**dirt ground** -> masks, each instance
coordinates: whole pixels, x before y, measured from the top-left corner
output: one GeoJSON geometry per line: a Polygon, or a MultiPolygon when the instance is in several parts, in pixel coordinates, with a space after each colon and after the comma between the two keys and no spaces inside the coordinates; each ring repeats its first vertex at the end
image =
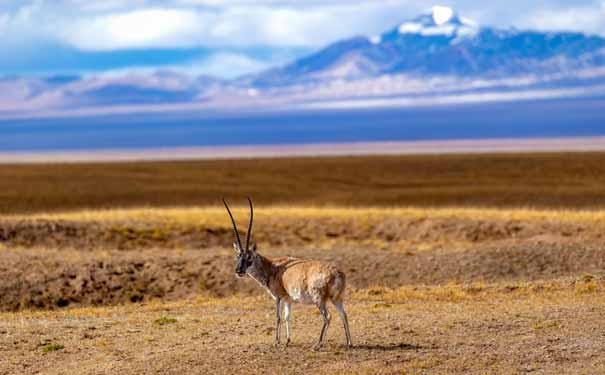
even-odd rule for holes
{"type": "Polygon", "coordinates": [[[234,297],[222,299],[199,298],[175,303],[156,303],[107,308],[70,309],[59,311],[0,315],[0,374],[222,374],[243,373],[396,374],[461,374],[599,374],[605,372],[605,333],[602,328],[605,317],[605,297],[603,280],[564,280],[550,283],[500,284],[489,286],[403,288],[393,291],[376,288],[351,294],[347,305],[354,342],[353,349],[345,350],[341,323],[334,313],[328,334],[328,343],[322,351],[310,350],[319,333],[321,318],[313,308],[296,306],[293,311],[293,344],[287,348],[273,346],[274,325],[273,306],[268,297],[234,297]]]}
{"type": "MultiPolygon", "coordinates": [[[[82,253],[71,250],[3,250],[0,262],[0,273],[4,276],[0,282],[1,308],[6,311],[15,311],[23,309],[49,309],[71,306],[108,305],[159,299],[171,301],[201,295],[220,297],[238,294],[257,295],[264,293],[253,280],[239,280],[234,277],[235,257],[224,249],[213,248],[202,251],[157,249],[140,252],[103,251],[99,253],[82,253]]],[[[369,249],[341,248],[330,251],[300,249],[289,251],[288,255],[329,261],[339,266],[346,274],[350,289],[361,289],[379,285],[394,287],[406,285],[435,285],[453,283],[547,280],[554,278],[584,274],[605,275],[605,247],[576,245],[542,246],[533,244],[526,246],[488,247],[453,253],[443,250],[420,252],[373,251],[369,249]]],[[[278,251],[267,251],[266,255],[278,255],[278,251]]]]}
{"type": "MultiPolygon", "coordinates": [[[[337,264],[347,275],[348,290],[347,303],[355,347],[345,351],[341,322],[334,310],[326,348],[317,352],[309,350],[319,334],[321,317],[312,307],[294,305],[292,347],[273,347],[274,307],[269,297],[251,279],[235,279],[231,233],[223,211],[216,209],[175,210],[92,211],[46,215],[4,216],[0,221],[0,351],[0,374],[283,373],[345,373],[594,374],[605,373],[605,238],[605,216],[598,212],[443,209],[346,209],[258,208],[254,234],[260,251],[268,256],[287,255],[325,260],[337,264]]],[[[244,223],[245,210],[235,208],[236,216],[244,223]]]]}

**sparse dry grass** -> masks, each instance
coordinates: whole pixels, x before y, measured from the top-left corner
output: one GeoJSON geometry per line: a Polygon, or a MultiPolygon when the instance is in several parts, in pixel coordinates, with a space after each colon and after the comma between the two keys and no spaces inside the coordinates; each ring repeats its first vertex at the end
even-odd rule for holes
{"type": "Polygon", "coordinates": [[[527,283],[435,286],[423,288],[390,290],[377,288],[359,291],[350,296],[347,303],[355,347],[347,352],[342,346],[343,335],[336,313],[328,335],[328,345],[322,352],[309,350],[319,332],[320,318],[314,308],[294,305],[293,344],[290,348],[273,348],[273,307],[269,297],[198,298],[176,302],[38,312],[1,313],[0,342],[5,355],[0,361],[0,373],[65,373],[94,374],[111,372],[124,374],[145,372],[178,373],[204,372],[221,373],[257,372],[274,373],[471,373],[516,373],[531,370],[546,373],[598,373],[603,368],[602,323],[605,294],[601,291],[590,294],[577,293],[573,283],[584,281],[563,279],[546,285],[527,283]],[[43,343],[52,339],[52,343],[61,342],[63,349],[43,354],[43,343]],[[172,323],[161,329],[154,321],[168,313],[172,323]]]}
{"type": "MultiPolygon", "coordinates": [[[[366,248],[417,252],[444,249],[451,251],[462,251],[472,248],[478,241],[532,237],[541,234],[578,238],[579,234],[605,232],[605,210],[490,209],[445,207],[435,208],[404,207],[317,207],[295,206],[257,206],[255,213],[255,237],[263,244],[298,246],[302,243],[325,249],[332,249],[350,244],[366,248]],[[422,225],[428,226],[423,234],[411,233],[413,227],[420,231],[422,225]],[[525,233],[530,227],[541,228],[525,233]]],[[[221,231],[225,234],[225,239],[230,236],[230,223],[223,208],[211,206],[184,208],[141,208],[94,210],[46,213],[27,215],[5,215],[0,218],[10,222],[28,221],[69,222],[87,225],[103,225],[105,234],[103,238],[122,238],[133,246],[144,247],[153,246],[174,247],[175,233],[189,233],[202,230],[221,231]]],[[[247,228],[248,207],[234,206],[233,211],[241,230],[247,228]]],[[[96,242],[101,246],[105,240],[100,239],[96,242]]]]}
{"type": "MultiPolygon", "coordinates": [[[[567,278],[536,282],[478,283],[459,284],[403,286],[395,289],[384,286],[377,286],[353,291],[348,294],[347,301],[364,302],[368,309],[379,307],[392,307],[392,305],[425,301],[435,303],[494,302],[510,303],[520,300],[541,303],[552,301],[584,300],[589,303],[592,298],[596,301],[605,301],[605,278],[592,276],[588,282],[585,277],[567,278]],[[587,291],[582,287],[590,285],[587,291]]],[[[6,321],[24,319],[56,319],[96,317],[109,317],[132,313],[139,313],[154,316],[158,313],[191,308],[241,308],[244,312],[251,306],[264,304],[269,297],[265,296],[234,295],[229,297],[219,298],[208,296],[202,296],[170,302],[154,301],[134,305],[130,304],[98,307],[81,307],[56,310],[25,310],[17,312],[0,312],[0,320],[6,321]]],[[[162,315],[149,321],[159,325],[178,322],[173,316],[162,315]]]]}
{"type": "MultiPolygon", "coordinates": [[[[421,208],[417,207],[319,207],[297,206],[261,206],[256,209],[255,218],[262,221],[268,218],[281,218],[310,220],[331,218],[375,222],[386,218],[445,219],[453,219],[501,221],[530,221],[587,223],[605,225],[605,210],[567,210],[516,208],[506,209],[486,208],[430,207],[421,208]]],[[[3,215],[4,218],[16,220],[30,219],[35,220],[67,220],[89,222],[124,222],[171,223],[179,225],[195,225],[230,228],[230,223],[225,217],[225,211],[223,207],[208,206],[208,207],[141,208],[69,211],[65,212],[41,213],[26,215],[3,215]]],[[[247,223],[248,207],[234,205],[232,209],[234,214],[243,224],[247,223]]]]}
{"type": "MultiPolygon", "coordinates": [[[[260,206],[256,208],[254,237],[263,253],[272,256],[312,257],[333,262],[344,268],[352,286],[364,288],[374,284],[387,285],[394,288],[407,284],[437,283],[450,282],[548,279],[602,271],[605,240],[605,213],[601,211],[453,208],[339,208],[260,206]]],[[[234,282],[232,275],[232,235],[224,209],[215,207],[193,208],[157,208],[123,209],[5,216],[0,219],[0,237],[4,246],[0,269],[7,277],[0,285],[5,290],[0,309],[55,308],[67,305],[105,304],[161,298],[175,299],[203,293],[225,296],[240,292],[251,292],[257,286],[234,282]]],[[[235,211],[241,229],[246,228],[247,208],[239,206],[235,211]]],[[[589,283],[577,287],[579,291],[590,292],[593,286],[589,283]]]]}
{"type": "Polygon", "coordinates": [[[43,353],[49,353],[55,351],[62,350],[64,349],[64,345],[61,344],[51,343],[46,345],[42,348],[43,353]]]}
{"type": "Polygon", "coordinates": [[[383,286],[378,286],[362,290],[355,293],[354,298],[358,300],[371,301],[379,301],[387,304],[413,300],[450,302],[503,300],[520,299],[531,299],[535,301],[545,298],[552,300],[556,298],[567,298],[571,295],[592,294],[598,298],[602,298],[605,291],[605,279],[598,279],[594,277],[588,281],[584,277],[535,282],[516,282],[491,284],[479,283],[459,284],[449,283],[445,285],[421,286],[404,286],[394,289],[383,286]]]}

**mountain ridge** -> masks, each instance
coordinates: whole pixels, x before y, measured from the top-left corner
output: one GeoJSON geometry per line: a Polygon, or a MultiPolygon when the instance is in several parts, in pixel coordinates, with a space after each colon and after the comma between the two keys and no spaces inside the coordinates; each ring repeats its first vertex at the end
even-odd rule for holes
{"type": "Polygon", "coordinates": [[[502,29],[483,27],[457,14],[454,10],[444,7],[433,7],[431,11],[397,25],[379,36],[369,37],[359,36],[335,42],[315,53],[282,67],[271,69],[246,79],[255,87],[280,86],[299,83],[310,83],[328,79],[354,79],[376,77],[382,75],[407,74],[424,76],[437,75],[479,76],[495,78],[525,74],[549,74],[605,66],[605,38],[570,32],[542,32],[530,30],[502,29]]]}

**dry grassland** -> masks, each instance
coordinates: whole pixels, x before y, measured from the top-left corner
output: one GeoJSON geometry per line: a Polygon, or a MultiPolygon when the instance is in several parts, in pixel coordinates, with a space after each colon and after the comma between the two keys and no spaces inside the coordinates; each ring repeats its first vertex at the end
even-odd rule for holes
{"type": "Polygon", "coordinates": [[[252,196],[258,204],[270,205],[323,206],[407,206],[440,207],[446,206],[485,207],[511,207],[592,209],[605,207],[605,153],[546,153],[540,154],[451,155],[412,156],[334,157],[206,161],[78,164],[0,165],[0,213],[11,213],[122,207],[216,205],[221,196],[232,197],[252,196]]]}
{"type": "MultiPolygon", "coordinates": [[[[605,332],[602,328],[605,315],[605,248],[602,237],[605,216],[601,211],[387,208],[257,207],[255,235],[264,254],[309,257],[335,262],[348,274],[349,290],[347,302],[355,343],[353,350],[344,350],[342,329],[336,314],[330,327],[328,347],[318,353],[309,350],[320,329],[320,317],[312,307],[294,306],[294,346],[273,348],[274,319],[272,302],[252,281],[233,278],[233,256],[229,248],[231,233],[224,213],[219,208],[95,210],[27,215],[5,215],[0,221],[2,310],[0,314],[0,374],[281,373],[371,374],[382,373],[558,374],[562,373],[595,374],[605,372],[605,332]]],[[[234,210],[244,228],[247,212],[241,206],[234,210]]]]}

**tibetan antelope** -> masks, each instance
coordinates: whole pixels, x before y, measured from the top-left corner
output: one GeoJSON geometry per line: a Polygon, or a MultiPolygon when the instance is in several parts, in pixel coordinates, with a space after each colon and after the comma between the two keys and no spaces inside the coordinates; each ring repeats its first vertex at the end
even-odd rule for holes
{"type": "Polygon", "coordinates": [[[276,329],[275,344],[280,345],[282,311],[283,307],[286,330],[286,346],[291,342],[290,329],[291,303],[296,302],[307,304],[315,304],[323,317],[323,324],[318,342],[313,348],[318,350],[323,345],[331,317],[326,304],[330,300],[338,312],[344,325],[344,329],[346,337],[346,345],[349,349],[352,345],[347,317],[343,304],[343,299],[345,292],[345,274],[332,265],[317,261],[285,257],[270,259],[257,252],[256,243],[250,244],[250,240],[253,222],[253,206],[251,201],[248,197],[250,208],[250,216],[245,246],[243,246],[236,224],[227,202],[223,199],[224,204],[230,217],[235,238],[233,246],[237,254],[236,276],[240,278],[248,275],[266,289],[276,302],[276,329]]]}

